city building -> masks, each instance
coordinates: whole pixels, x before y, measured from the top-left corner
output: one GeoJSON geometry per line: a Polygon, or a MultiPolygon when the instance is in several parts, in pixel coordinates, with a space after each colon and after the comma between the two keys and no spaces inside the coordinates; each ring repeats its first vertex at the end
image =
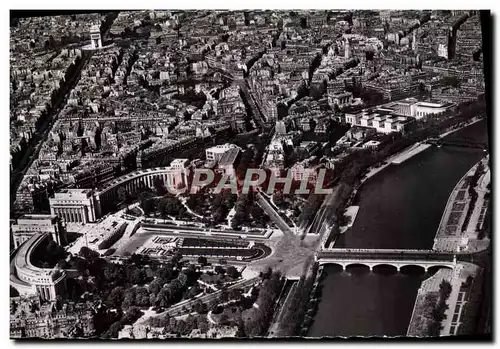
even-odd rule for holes
{"type": "Polygon", "coordinates": [[[187,159],[174,159],[171,163],[167,170],[166,180],[165,185],[169,186],[172,188],[179,188],[187,185],[188,176],[189,176],[190,161],[187,159]]]}
{"type": "Polygon", "coordinates": [[[51,239],[51,233],[43,233],[39,234],[35,234],[20,247],[11,258],[11,265],[10,284],[18,291],[20,295],[38,295],[41,300],[55,300],[57,296],[63,294],[66,289],[66,271],[53,268],[41,268],[31,264],[32,254],[41,253],[39,249],[43,248],[51,239]]]}
{"type": "Polygon", "coordinates": [[[328,104],[333,107],[335,104],[339,107],[343,107],[351,104],[353,100],[353,96],[352,93],[345,91],[347,92],[328,93],[328,104]]]}
{"type": "Polygon", "coordinates": [[[265,157],[264,164],[265,168],[270,170],[277,176],[279,176],[281,172],[285,167],[285,155],[286,157],[285,151],[284,144],[283,140],[279,139],[273,139],[269,145],[267,153],[265,157]]]}
{"type": "Polygon", "coordinates": [[[396,100],[404,98],[416,96],[420,92],[421,84],[413,78],[407,76],[403,76],[403,77],[380,79],[377,81],[372,81],[368,82],[363,85],[368,90],[377,93],[381,94],[385,100],[396,100]]]}
{"type": "Polygon", "coordinates": [[[235,175],[234,169],[235,171],[235,165],[237,162],[238,157],[240,153],[240,148],[235,147],[237,148],[232,148],[225,152],[218,162],[218,166],[217,167],[218,169],[223,171],[226,175],[231,176],[235,175]]]}
{"type": "Polygon", "coordinates": [[[102,40],[101,36],[100,27],[99,25],[92,25],[90,29],[91,47],[93,50],[102,48],[102,40]]]}
{"type": "Polygon", "coordinates": [[[60,338],[82,338],[91,336],[95,333],[94,324],[94,314],[91,303],[77,303],[69,302],[61,305],[54,301],[46,303],[41,303],[38,297],[18,297],[10,301],[15,303],[16,308],[10,315],[10,338],[41,338],[45,339],[60,338]]]}
{"type": "Polygon", "coordinates": [[[442,43],[438,45],[438,56],[441,57],[448,59],[448,46],[446,44],[442,43]]]}
{"type": "Polygon", "coordinates": [[[233,144],[232,144],[227,143],[223,144],[212,147],[205,149],[205,152],[207,161],[214,161],[216,162],[220,160],[225,153],[231,149],[236,148],[237,146],[233,144]]]}
{"type": "Polygon", "coordinates": [[[344,58],[347,60],[349,60],[351,56],[351,50],[350,46],[349,39],[346,39],[345,44],[345,51],[344,58]]]}
{"type": "Polygon", "coordinates": [[[310,183],[315,183],[317,179],[317,165],[313,164],[318,161],[315,157],[309,158],[311,159],[306,159],[293,165],[290,169],[294,180],[299,181],[306,180],[310,183]]]}
{"type": "MultiPolygon", "coordinates": [[[[350,201],[352,187],[393,163],[398,163],[430,146],[422,139],[436,131],[454,130],[484,117],[486,88],[483,71],[488,41],[481,41],[481,17],[475,11],[401,10],[350,10],[217,10],[113,11],[94,14],[12,18],[10,29],[10,169],[11,173],[10,268],[11,303],[10,330],[11,338],[169,338],[174,337],[211,338],[240,337],[242,332],[273,336],[280,334],[254,325],[279,280],[276,270],[286,271],[286,278],[296,279],[314,264],[337,264],[345,270],[359,262],[375,272],[383,263],[400,272],[417,267],[430,274],[448,273],[451,291],[435,282],[434,298],[426,299],[425,310],[415,306],[416,317],[428,316],[430,321],[419,328],[426,334],[453,335],[478,329],[473,301],[487,308],[490,299],[482,299],[483,279],[457,278],[446,268],[473,263],[457,262],[449,245],[456,242],[470,252],[477,249],[466,236],[449,237],[433,252],[369,251],[346,249],[339,254],[331,250],[339,233],[348,234],[359,207],[350,201]],[[315,188],[320,173],[328,183],[342,182],[329,197],[288,194],[286,185],[281,196],[215,194],[212,186],[188,182],[204,170],[215,172],[214,184],[231,184],[223,176],[246,175],[248,165],[265,171],[268,182],[286,177],[315,188]],[[295,241],[315,239],[319,232],[323,241],[308,249],[295,241]],[[271,263],[274,271],[257,279],[258,267],[271,263]],[[103,257],[84,256],[84,246],[103,257]],[[299,237],[279,242],[283,235],[299,237]],[[416,145],[401,150],[410,140],[416,145]],[[171,284],[159,283],[164,275],[171,284]],[[453,283],[454,278],[467,284],[453,283]],[[439,325],[437,316],[445,318],[439,325]]],[[[469,191],[461,187],[464,200],[477,191],[476,204],[453,205],[454,212],[468,210],[467,226],[453,219],[457,234],[470,229],[489,244],[489,172],[474,174],[469,191]]],[[[406,194],[403,201],[385,201],[373,212],[380,220],[405,226],[397,232],[419,235],[419,227],[399,222],[413,212],[430,217],[435,205],[418,205],[406,194]]],[[[443,188],[428,181],[438,179],[419,159],[415,164],[422,187],[405,193],[422,192],[422,201],[433,199],[432,192],[443,188]]],[[[485,144],[466,139],[454,145],[487,150],[485,144]]],[[[326,332],[342,333],[326,322],[326,332]]],[[[434,153],[449,152],[450,142],[434,153]]],[[[453,166],[441,166],[442,171],[454,171],[453,166]]]]}
{"type": "Polygon", "coordinates": [[[54,194],[54,197],[49,198],[51,214],[59,216],[65,223],[82,223],[93,222],[100,217],[100,206],[92,189],[64,189],[54,194]]]}
{"type": "Polygon", "coordinates": [[[281,134],[283,135],[287,133],[285,122],[281,120],[282,121],[277,121],[275,127],[275,133],[277,134],[281,134]]]}
{"type": "Polygon", "coordinates": [[[373,135],[377,132],[374,128],[357,126],[352,126],[336,143],[337,146],[352,146],[359,143],[362,143],[363,140],[369,136],[373,135]]]}
{"type": "Polygon", "coordinates": [[[17,248],[26,241],[30,239],[33,235],[41,233],[50,233],[54,241],[61,245],[66,244],[66,232],[60,218],[56,215],[38,214],[26,214],[19,218],[16,223],[11,226],[14,242],[14,247],[17,248]]]}
{"type": "Polygon", "coordinates": [[[350,114],[346,113],[346,122],[354,126],[358,126],[374,128],[377,132],[381,133],[404,132],[411,124],[415,122],[414,118],[410,117],[394,115],[387,111],[379,110],[365,110],[355,114],[350,114]]]}
{"type": "Polygon", "coordinates": [[[435,101],[420,101],[415,98],[406,98],[408,99],[401,100],[391,103],[382,106],[377,109],[381,110],[385,110],[394,111],[394,113],[398,115],[409,116],[420,119],[429,115],[442,115],[449,111],[453,111],[457,106],[455,103],[435,101]]]}

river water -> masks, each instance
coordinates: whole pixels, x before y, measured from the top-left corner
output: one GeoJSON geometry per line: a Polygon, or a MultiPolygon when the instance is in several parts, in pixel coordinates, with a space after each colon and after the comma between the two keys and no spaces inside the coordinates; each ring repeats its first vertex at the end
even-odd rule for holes
{"type": "MultiPolygon", "coordinates": [[[[371,178],[363,185],[354,201],[354,205],[360,205],[358,214],[351,230],[336,241],[335,247],[356,248],[391,248],[414,249],[432,249],[433,242],[445,205],[452,190],[461,177],[476,163],[484,156],[484,151],[474,149],[442,146],[441,148],[432,147],[399,165],[392,165],[379,174],[371,178]]],[[[487,141],[486,122],[482,121],[448,136],[454,139],[472,139],[483,142],[487,141]]]]}
{"type": "MultiPolygon", "coordinates": [[[[338,239],[335,248],[383,248],[430,249],[449,195],[456,184],[465,173],[485,155],[482,150],[444,146],[440,148],[432,147],[399,165],[393,165],[366,182],[359,191],[354,204],[360,208],[352,229],[338,239]]],[[[356,267],[343,271],[334,265],[326,265],[324,271],[322,295],[316,316],[308,334],[313,337],[330,336],[405,336],[407,330],[419,286],[429,275],[415,272],[407,274],[391,272],[369,272],[367,268],[356,267]]],[[[482,121],[448,136],[454,139],[465,139],[486,142],[488,137],[486,122],[482,121]]]]}

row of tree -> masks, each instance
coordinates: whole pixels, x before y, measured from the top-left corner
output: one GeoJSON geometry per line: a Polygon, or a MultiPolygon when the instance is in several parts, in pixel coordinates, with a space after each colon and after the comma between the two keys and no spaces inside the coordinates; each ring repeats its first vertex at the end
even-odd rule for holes
{"type": "Polygon", "coordinates": [[[468,179],[468,194],[470,199],[465,218],[461,228],[462,233],[466,230],[471,218],[473,210],[475,209],[476,202],[478,198],[478,194],[475,188],[477,186],[479,178],[483,173],[484,167],[481,161],[477,167],[475,172],[474,172],[473,176],[468,179]]]}
{"type": "Polygon", "coordinates": [[[436,337],[440,335],[440,332],[442,328],[442,322],[446,317],[445,312],[448,307],[446,301],[451,293],[452,289],[451,285],[447,280],[443,280],[439,287],[439,296],[437,302],[431,312],[431,317],[432,321],[428,324],[428,335],[436,337]]]}
{"type": "Polygon", "coordinates": [[[133,324],[137,319],[141,317],[143,313],[140,309],[136,307],[132,307],[125,313],[121,319],[111,324],[109,328],[102,336],[103,339],[117,338],[119,333],[124,327],[124,326],[133,324]]]}
{"type": "Polygon", "coordinates": [[[179,201],[179,199],[171,194],[166,194],[165,196],[158,198],[151,194],[146,193],[141,193],[139,197],[140,201],[140,206],[143,210],[146,216],[155,213],[161,217],[164,218],[171,216],[175,217],[179,219],[185,218],[189,218],[190,216],[187,211],[185,206],[179,201]]]}
{"type": "Polygon", "coordinates": [[[185,265],[181,262],[182,256],[176,254],[169,263],[161,263],[151,260],[147,256],[133,255],[123,264],[110,263],[103,259],[95,252],[83,246],[78,257],[72,258],[68,264],[76,268],[80,274],[80,278],[68,280],[68,292],[74,292],[70,297],[78,301],[85,301],[89,299],[96,301],[102,300],[104,307],[119,312],[127,312],[117,319],[107,314],[100,317],[103,327],[96,328],[98,334],[106,331],[104,338],[115,338],[122,327],[134,321],[138,315],[136,309],[145,308],[153,306],[158,309],[165,308],[185,298],[192,298],[201,291],[196,282],[200,274],[192,264],[185,265]],[[113,322],[110,328],[110,318],[113,322]]]}
{"type": "Polygon", "coordinates": [[[234,229],[240,229],[242,225],[251,226],[255,226],[261,228],[265,228],[269,221],[269,217],[265,213],[261,207],[256,204],[253,193],[251,192],[248,194],[241,194],[239,195],[234,208],[235,212],[231,222],[231,227],[234,229]]]}
{"type": "Polygon", "coordinates": [[[166,316],[162,317],[152,317],[149,321],[149,327],[156,328],[163,328],[163,334],[176,334],[179,336],[185,336],[192,332],[193,330],[198,329],[201,333],[205,333],[208,331],[209,327],[205,311],[204,313],[200,313],[196,315],[190,315],[184,320],[178,320],[173,317],[171,317],[167,314],[166,316]]]}
{"type": "Polygon", "coordinates": [[[259,308],[251,314],[253,315],[243,320],[243,331],[242,336],[251,337],[265,336],[267,332],[274,313],[277,301],[284,282],[281,273],[278,271],[271,271],[270,269],[262,276],[265,278],[261,287],[260,288],[258,297],[256,302],[259,308]]]}

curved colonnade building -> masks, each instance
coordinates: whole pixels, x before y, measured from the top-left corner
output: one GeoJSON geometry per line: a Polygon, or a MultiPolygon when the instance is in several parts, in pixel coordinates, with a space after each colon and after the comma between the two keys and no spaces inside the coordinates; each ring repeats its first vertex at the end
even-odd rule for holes
{"type": "Polygon", "coordinates": [[[10,280],[11,286],[15,288],[21,295],[39,295],[42,300],[55,300],[56,296],[64,292],[66,287],[65,279],[67,275],[66,271],[53,268],[42,268],[34,266],[31,262],[31,256],[35,250],[43,243],[51,239],[49,233],[34,234],[30,239],[23,243],[11,257],[11,269],[10,280]]]}
{"type": "Polygon", "coordinates": [[[115,179],[103,185],[102,187],[95,190],[89,189],[64,189],[60,192],[56,193],[54,197],[49,199],[51,214],[59,216],[65,223],[83,223],[94,222],[104,215],[113,211],[120,200],[119,190],[123,189],[127,195],[136,195],[142,188],[154,188],[157,181],[159,181],[165,186],[176,187],[186,184],[189,171],[190,164],[188,159],[174,159],[170,166],[138,170],[115,179]]]}
{"type": "MultiPolygon", "coordinates": [[[[86,189],[65,189],[57,193],[50,201],[51,213],[57,215],[66,223],[83,223],[92,222],[115,209],[118,202],[118,192],[121,187],[130,195],[135,195],[145,187],[154,188],[156,182],[160,181],[165,185],[176,187],[182,184],[186,184],[189,171],[189,159],[176,159],[167,167],[138,170],[118,178],[106,184],[98,190],[86,189]]],[[[40,268],[33,265],[30,260],[33,253],[39,246],[51,239],[51,233],[36,233],[22,244],[18,249],[11,254],[10,284],[22,295],[39,295],[42,300],[55,300],[57,296],[65,291],[66,285],[65,279],[71,271],[51,268],[40,268]]]]}
{"type": "Polygon", "coordinates": [[[100,211],[103,215],[111,212],[119,201],[119,189],[123,188],[127,194],[134,195],[144,188],[154,188],[157,181],[161,182],[165,186],[176,188],[182,185],[186,185],[189,172],[189,166],[190,164],[188,159],[174,159],[170,166],[138,170],[115,179],[107,183],[95,194],[100,211]]]}

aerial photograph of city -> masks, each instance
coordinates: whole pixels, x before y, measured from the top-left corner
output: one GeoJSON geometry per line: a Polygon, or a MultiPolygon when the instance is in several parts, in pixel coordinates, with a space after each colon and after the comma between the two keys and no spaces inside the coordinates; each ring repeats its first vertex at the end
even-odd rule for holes
{"type": "Polygon", "coordinates": [[[491,13],[485,10],[151,10],[11,11],[9,32],[10,178],[10,339],[186,340],[241,339],[314,339],[382,337],[388,340],[470,339],[491,341],[493,312],[491,168],[491,13]]]}

